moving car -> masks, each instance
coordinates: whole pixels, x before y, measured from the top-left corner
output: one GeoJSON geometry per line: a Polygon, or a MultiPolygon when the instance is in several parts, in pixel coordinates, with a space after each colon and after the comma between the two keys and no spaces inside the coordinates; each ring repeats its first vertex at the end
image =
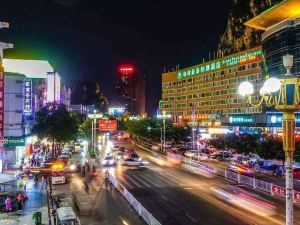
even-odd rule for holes
{"type": "Polygon", "coordinates": [[[267,200],[256,194],[246,191],[241,188],[237,186],[231,185],[227,185],[222,187],[210,188],[214,191],[218,198],[222,199],[224,201],[237,207],[239,207],[252,212],[261,216],[270,216],[276,214],[276,208],[273,204],[273,203],[267,200]]]}
{"type": "Polygon", "coordinates": [[[126,158],[128,159],[124,159],[122,162],[122,165],[125,166],[144,166],[149,164],[149,162],[148,161],[140,160],[140,161],[133,158],[126,158]]]}
{"type": "Polygon", "coordinates": [[[134,153],[130,155],[130,159],[131,158],[137,161],[142,161],[142,159],[138,154],[134,153]]]}
{"type": "Polygon", "coordinates": [[[110,156],[106,156],[102,161],[102,165],[105,166],[111,166],[115,165],[115,162],[114,157],[110,156]]]}
{"type": "Polygon", "coordinates": [[[253,168],[250,167],[245,165],[240,165],[236,164],[238,165],[230,165],[228,168],[229,171],[231,171],[239,173],[245,175],[250,175],[254,174],[254,172],[253,168]]]}

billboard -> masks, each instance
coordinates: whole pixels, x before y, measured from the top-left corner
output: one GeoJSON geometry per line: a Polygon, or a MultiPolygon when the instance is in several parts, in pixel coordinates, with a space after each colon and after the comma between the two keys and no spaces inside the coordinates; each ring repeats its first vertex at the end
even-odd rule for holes
{"type": "Polygon", "coordinates": [[[121,116],[124,115],[125,111],[125,108],[123,107],[109,107],[108,112],[109,110],[109,115],[117,116],[121,116]]]}
{"type": "Polygon", "coordinates": [[[25,116],[30,116],[32,113],[32,82],[30,78],[25,78],[24,81],[24,99],[23,108],[23,112],[25,116]]]}
{"type": "Polygon", "coordinates": [[[116,131],[117,129],[117,120],[110,120],[100,119],[99,122],[99,131],[116,131]]]}

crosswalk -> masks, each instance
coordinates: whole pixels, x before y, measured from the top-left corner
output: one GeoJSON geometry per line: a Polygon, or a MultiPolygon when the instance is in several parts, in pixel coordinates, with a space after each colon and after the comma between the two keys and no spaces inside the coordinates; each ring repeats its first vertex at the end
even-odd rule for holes
{"type": "Polygon", "coordinates": [[[150,188],[154,187],[157,188],[173,187],[177,187],[182,185],[182,180],[178,176],[175,171],[164,171],[161,173],[157,173],[141,171],[137,171],[129,173],[125,173],[118,175],[117,174],[117,178],[121,184],[125,186],[127,189],[150,188]]]}

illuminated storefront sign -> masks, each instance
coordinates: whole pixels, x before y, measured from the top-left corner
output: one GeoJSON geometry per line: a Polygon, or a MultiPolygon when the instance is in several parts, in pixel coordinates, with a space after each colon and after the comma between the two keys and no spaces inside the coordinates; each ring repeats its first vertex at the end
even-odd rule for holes
{"type": "Polygon", "coordinates": [[[249,124],[253,123],[253,119],[251,115],[235,115],[237,116],[233,115],[235,116],[230,116],[229,118],[229,122],[232,124],[249,124]]]}
{"type": "Polygon", "coordinates": [[[177,78],[180,79],[208,72],[219,70],[224,68],[233,66],[238,65],[240,65],[254,61],[258,59],[258,57],[262,57],[262,50],[258,48],[252,51],[246,52],[242,54],[226,58],[199,65],[195,67],[184,70],[177,73],[177,78]]]}
{"type": "MultiPolygon", "coordinates": [[[[267,120],[267,125],[271,127],[281,127],[282,125],[282,115],[283,117],[282,113],[278,112],[267,112],[267,116],[266,114],[267,120]]],[[[300,127],[300,113],[295,113],[295,118],[296,126],[299,127],[300,127]]]]}
{"type": "Polygon", "coordinates": [[[32,114],[32,80],[29,78],[25,78],[24,81],[24,96],[23,111],[24,115],[29,116],[32,114]]]}
{"type": "Polygon", "coordinates": [[[3,142],[4,143],[4,147],[7,148],[11,148],[19,146],[25,146],[25,138],[21,137],[7,137],[9,138],[5,138],[3,142]]]}

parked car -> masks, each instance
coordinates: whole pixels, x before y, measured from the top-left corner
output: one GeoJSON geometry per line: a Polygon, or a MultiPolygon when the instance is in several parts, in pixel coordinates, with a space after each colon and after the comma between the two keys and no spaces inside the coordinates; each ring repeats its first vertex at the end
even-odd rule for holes
{"type": "Polygon", "coordinates": [[[193,157],[194,155],[199,153],[201,151],[199,150],[200,151],[196,150],[188,150],[190,151],[186,151],[184,154],[184,156],[189,157],[193,157]]]}
{"type": "Polygon", "coordinates": [[[192,158],[194,160],[198,160],[196,161],[201,160],[208,160],[209,159],[209,155],[207,154],[201,153],[197,153],[193,155],[192,158]]]}
{"type": "Polygon", "coordinates": [[[213,152],[213,150],[206,148],[202,149],[201,148],[201,152],[207,154],[212,154],[213,152]]]}
{"type": "Polygon", "coordinates": [[[231,153],[227,151],[221,151],[212,155],[212,159],[220,160],[229,159],[233,157],[231,153]]]}
{"type": "Polygon", "coordinates": [[[297,180],[300,180],[300,168],[294,168],[293,173],[293,178],[297,180]]]}

